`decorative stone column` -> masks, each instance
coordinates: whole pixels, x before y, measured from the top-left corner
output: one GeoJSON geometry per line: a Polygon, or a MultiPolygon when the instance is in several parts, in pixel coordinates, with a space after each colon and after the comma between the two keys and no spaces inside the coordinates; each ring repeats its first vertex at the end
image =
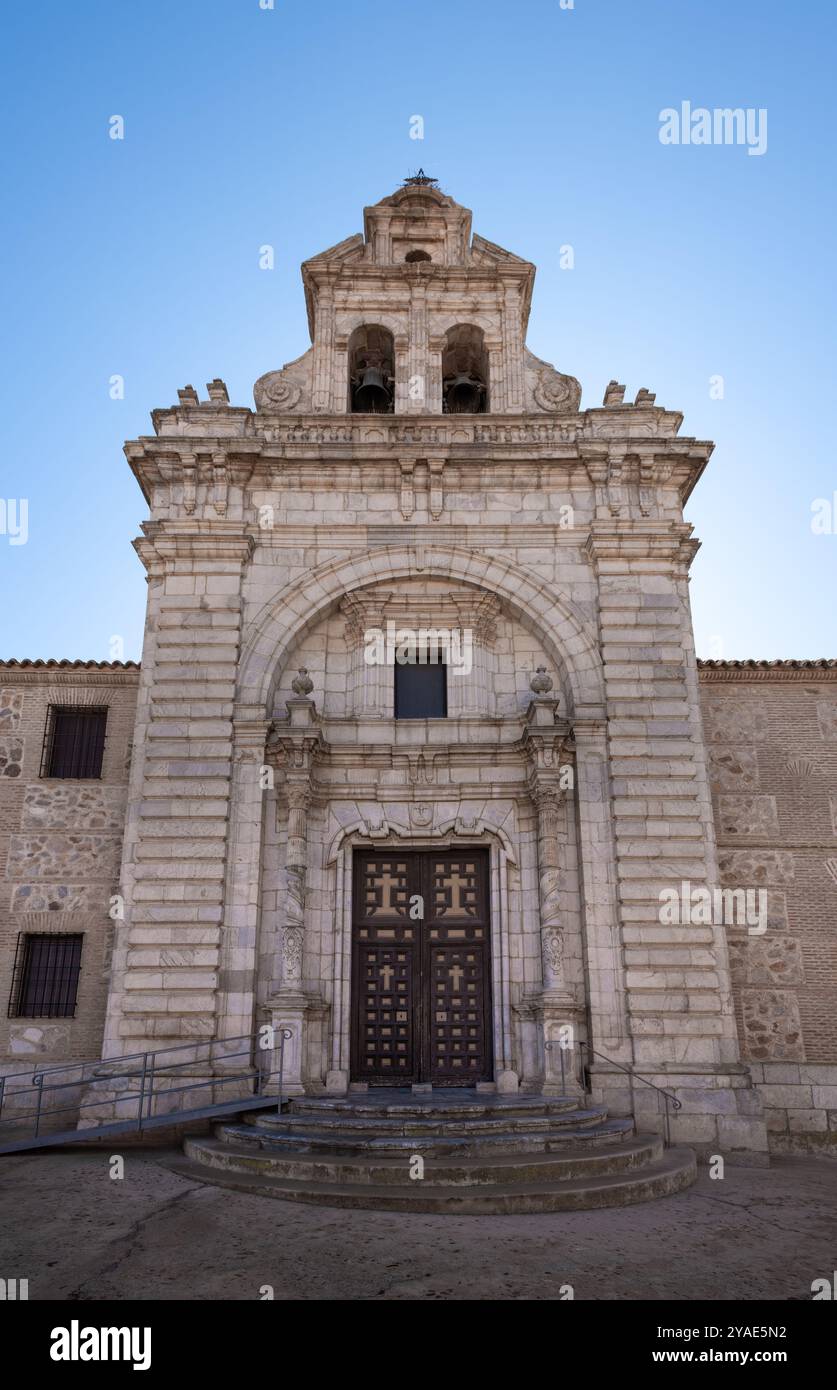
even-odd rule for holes
{"type": "Polygon", "coordinates": [[[552,679],[541,669],[531,682],[535,697],[527,710],[525,741],[530,796],[537,812],[538,879],[542,970],[542,991],[531,1003],[540,1026],[543,1046],[544,1092],[573,1091],[577,1056],[578,1026],[584,1013],[568,972],[560,899],[561,860],[559,838],[559,814],[565,795],[564,780],[570,767],[568,747],[569,729],[565,722],[557,718],[559,700],[550,697],[552,679]],[[564,1081],[562,1076],[560,1048],[564,1049],[564,1081]]]}
{"type": "Polygon", "coordinates": [[[557,834],[557,817],[561,794],[555,785],[536,782],[532,790],[532,798],[538,813],[538,856],[540,921],[543,981],[546,992],[556,990],[563,984],[563,946],[558,895],[559,883],[559,854],[557,834]]]}
{"type": "Polygon", "coordinates": [[[503,372],[505,391],[504,408],[507,413],[521,413],[524,408],[523,373],[523,348],[521,330],[521,309],[519,288],[515,285],[506,285],[504,293],[504,301],[502,317],[502,340],[503,372]]]}
{"type": "Polygon", "coordinates": [[[351,706],[348,712],[356,717],[393,717],[393,683],[392,666],[385,663],[370,663],[365,660],[366,634],[372,629],[380,629],[385,636],[385,610],[391,593],[368,596],[362,593],[353,592],[344,596],[340,606],[346,620],[345,637],[352,659],[352,679],[351,706]]]}
{"type": "Polygon", "coordinates": [[[282,792],[287,806],[288,828],[284,876],[285,888],[284,902],[279,905],[281,922],[273,991],[266,1002],[276,1041],[276,1055],[268,1089],[278,1090],[279,1039],[287,1032],[284,1046],[282,1091],[287,1095],[303,1094],[305,1089],[303,1077],[305,1021],[311,1010],[322,1011],[324,1002],[304,989],[305,904],[308,869],[308,813],[313,795],[312,774],[315,762],[324,745],[314,702],[306,697],[313,686],[306,673],[301,672],[292,684],[298,695],[287,703],[289,719],[287,725],[278,727],[270,747],[277,755],[285,774],[282,792]]]}
{"type": "Polygon", "coordinates": [[[453,669],[449,670],[448,689],[448,716],[477,714],[484,716],[494,712],[491,702],[492,679],[494,671],[494,645],[496,640],[497,620],[500,613],[500,603],[494,594],[486,594],[481,597],[464,599],[452,593],[449,599],[455,610],[460,633],[471,631],[472,670],[466,675],[460,675],[453,669]]]}
{"type": "Polygon", "coordinates": [[[446,335],[430,334],[428,338],[426,359],[427,367],[426,390],[426,414],[442,414],[442,357],[446,344],[446,335]]]}
{"type": "Polygon", "coordinates": [[[410,288],[409,345],[407,396],[404,408],[405,413],[424,414],[428,408],[427,355],[427,285],[414,280],[410,288]]]}
{"type": "Polygon", "coordinates": [[[313,367],[313,412],[318,413],[329,412],[332,408],[332,383],[334,360],[335,313],[333,286],[329,284],[320,286],[317,305],[317,326],[314,344],[313,367]]]}

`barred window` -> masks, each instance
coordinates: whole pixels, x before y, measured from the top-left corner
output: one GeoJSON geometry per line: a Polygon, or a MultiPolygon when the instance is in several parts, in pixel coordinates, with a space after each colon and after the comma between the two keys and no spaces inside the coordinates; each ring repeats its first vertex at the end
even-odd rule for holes
{"type": "Polygon", "coordinates": [[[50,706],[45,732],[41,769],[41,777],[85,779],[101,777],[107,717],[107,708],[98,708],[75,706],[50,706]]]}
{"type": "Polygon", "coordinates": [[[79,980],[83,935],[21,933],[18,938],[8,1013],[10,1017],[72,1017],[75,1013],[79,980]]]}

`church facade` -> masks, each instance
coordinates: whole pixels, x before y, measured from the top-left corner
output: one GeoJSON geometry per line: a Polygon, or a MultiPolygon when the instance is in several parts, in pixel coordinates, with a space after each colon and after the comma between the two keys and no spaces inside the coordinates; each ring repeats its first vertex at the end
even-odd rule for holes
{"type": "Polygon", "coordinates": [[[125,446],[150,512],[136,546],[149,580],[142,664],[0,663],[0,964],[10,997],[0,1041],[4,1072],[78,1058],[117,1057],[188,1041],[241,1038],[267,1022],[286,1035],[285,1092],[338,1095],[362,1086],[476,1086],[506,1094],[560,1091],[587,1069],[594,1097],[649,1130],[662,1127],[659,1095],[637,1077],[677,1094],[673,1140],[754,1161],[774,1150],[829,1148],[837,1132],[837,663],[697,662],[689,606],[689,568],[698,546],[682,513],[713,446],[681,433],[682,416],[611,381],[601,407],[582,409],[579,382],[531,354],[525,340],[535,267],[472,232],[469,211],[420,178],[364,211],[364,230],[302,266],[312,345],[302,357],[255,382],[255,410],[230,405],[222,380],[152,413],[154,432],[125,446]]]}

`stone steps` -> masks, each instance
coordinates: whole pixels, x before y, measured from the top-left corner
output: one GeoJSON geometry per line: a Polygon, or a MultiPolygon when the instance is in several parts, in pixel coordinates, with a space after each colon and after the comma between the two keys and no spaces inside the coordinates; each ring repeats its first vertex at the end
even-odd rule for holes
{"type": "Polygon", "coordinates": [[[338,1135],[374,1138],[387,1135],[420,1138],[460,1136],[467,1137],[516,1134],[529,1135],[540,1132],[546,1134],[598,1126],[606,1119],[607,1112],[602,1106],[579,1109],[570,1107],[544,1115],[535,1114],[497,1118],[482,1117],[470,1118],[451,1117],[429,1114],[423,1117],[384,1115],[377,1119],[369,1115],[340,1117],[329,1114],[320,1116],[307,1112],[284,1115],[256,1113],[245,1121],[260,1130],[305,1134],[338,1135]]]}
{"type": "Polygon", "coordinates": [[[680,1192],[694,1181],[696,1172],[694,1152],[686,1148],[668,1149],[660,1159],[643,1167],[605,1174],[579,1176],[557,1180],[542,1179],[532,1182],[497,1183],[485,1186],[461,1184],[427,1188],[421,1180],[404,1186],[302,1181],[265,1174],[256,1168],[247,1172],[209,1167],[205,1161],[180,1160],[171,1166],[184,1176],[244,1193],[341,1208],[426,1213],[473,1215],[521,1214],[590,1209],[631,1204],[680,1192]]]}
{"type": "Polygon", "coordinates": [[[418,1096],[406,1091],[340,1099],[294,1098],[283,1115],[255,1112],[242,1123],[218,1125],[214,1138],[188,1137],[176,1171],[229,1188],[289,1200],[366,1209],[477,1214],[571,1210],[631,1203],[680,1191],[695,1179],[695,1160],[691,1149],[665,1149],[658,1135],[636,1136],[632,1118],[609,1119],[603,1106],[580,1108],[577,1097],[499,1097],[466,1091],[418,1096]],[[416,1155],[423,1160],[422,1177],[413,1177],[416,1155]]]}
{"type": "Polygon", "coordinates": [[[519,1095],[512,1097],[453,1089],[448,1091],[438,1090],[423,1096],[399,1090],[381,1090],[368,1093],[360,1097],[323,1098],[315,1097],[299,1097],[292,1100],[292,1115],[332,1116],[341,1119],[369,1117],[380,1121],[387,1117],[404,1118],[428,1118],[428,1113],[448,1119],[506,1118],[554,1115],[578,1107],[578,1097],[568,1096],[519,1095]]]}
{"type": "MultiPolygon", "coordinates": [[[[423,1188],[539,1182],[615,1173],[659,1161],[663,1152],[662,1141],[653,1135],[645,1139],[634,1139],[592,1152],[557,1155],[538,1153],[523,1155],[516,1153],[424,1159],[423,1188]]],[[[186,1140],[186,1156],[212,1167],[235,1172],[254,1172],[267,1176],[317,1184],[411,1186],[409,1174],[412,1155],[308,1156],[281,1154],[231,1144],[226,1138],[186,1140]]]]}
{"type": "Polygon", "coordinates": [[[474,1156],[484,1153],[554,1152],[574,1146],[588,1147],[611,1144],[632,1136],[634,1127],[632,1119],[610,1119],[582,1127],[566,1127],[544,1131],[453,1133],[431,1127],[406,1134],[390,1132],[378,1134],[339,1129],[331,1133],[283,1127],[264,1127],[255,1119],[245,1124],[217,1127],[216,1134],[230,1143],[253,1146],[267,1151],[353,1155],[365,1153],[395,1155],[420,1151],[423,1155],[435,1157],[449,1155],[474,1156]]]}

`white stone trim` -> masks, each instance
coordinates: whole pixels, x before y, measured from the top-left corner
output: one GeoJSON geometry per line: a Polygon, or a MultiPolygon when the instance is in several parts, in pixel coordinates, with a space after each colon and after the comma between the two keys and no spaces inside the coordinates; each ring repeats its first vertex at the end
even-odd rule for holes
{"type": "Polygon", "coordinates": [[[335,882],[334,974],[332,984],[330,1071],[350,1073],[352,910],[352,884],[351,853],[356,849],[378,849],[394,844],[414,850],[445,848],[458,845],[489,848],[489,883],[494,1074],[511,1070],[513,1050],[510,957],[510,923],[508,885],[508,866],[518,864],[509,836],[500,827],[488,826],[481,820],[466,825],[457,814],[417,834],[409,826],[382,821],[383,834],[371,835],[369,823],[360,818],[338,831],[326,853],[325,867],[334,866],[335,882]]]}

